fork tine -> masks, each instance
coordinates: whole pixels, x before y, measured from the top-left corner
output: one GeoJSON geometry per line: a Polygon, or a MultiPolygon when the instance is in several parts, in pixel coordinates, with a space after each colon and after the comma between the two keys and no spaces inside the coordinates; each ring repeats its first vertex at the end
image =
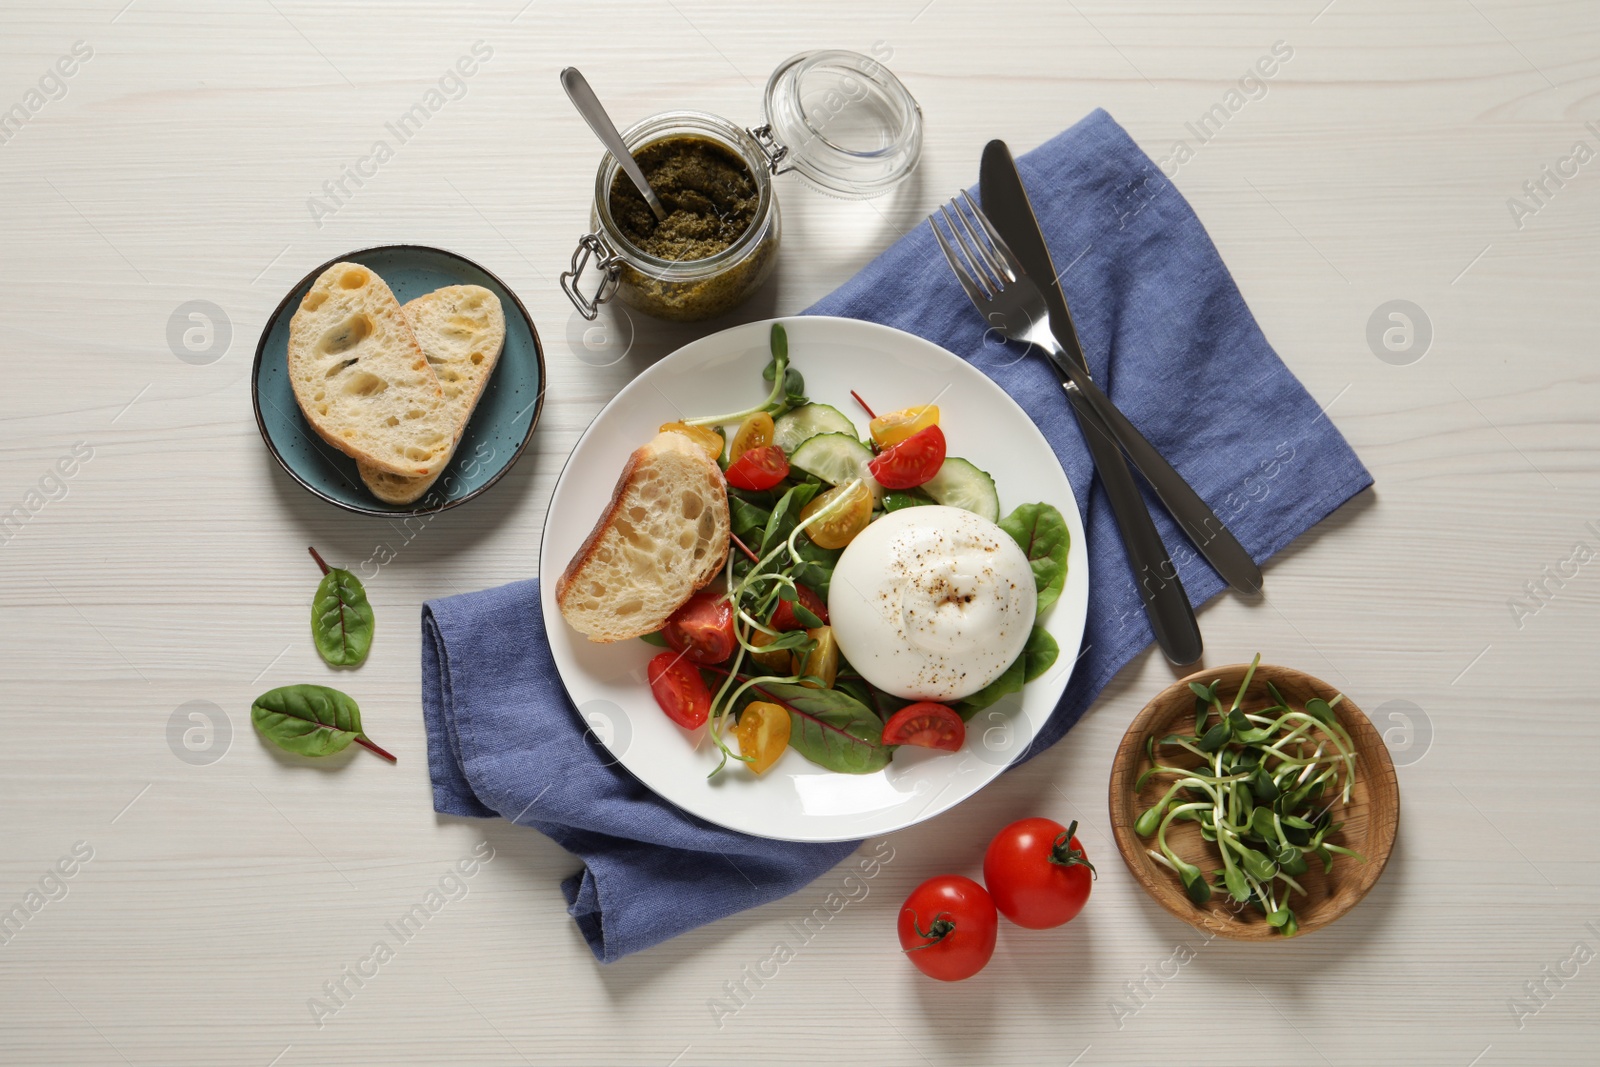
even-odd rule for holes
{"type": "Polygon", "coordinates": [[[989,237],[996,255],[1014,280],[1017,272],[1015,255],[984,213],[964,189],[960,195],[963,201],[989,237]]]}
{"type": "Polygon", "coordinates": [[[992,270],[982,255],[977,251],[969,237],[963,235],[964,230],[970,236],[970,229],[962,217],[958,206],[952,201],[941,206],[940,210],[947,228],[969,269],[969,273],[978,281],[989,297],[996,295],[1002,287],[1004,278],[992,270]]]}
{"type": "MultiPolygon", "coordinates": [[[[1004,288],[1006,282],[1016,282],[1016,277],[1009,264],[996,255],[991,244],[974,229],[967,219],[967,213],[962,209],[960,199],[953,199],[951,203],[973,247],[977,249],[987,267],[993,274],[998,288],[1004,288]]],[[[976,214],[977,208],[969,200],[968,203],[976,214]]]]}
{"type": "Polygon", "coordinates": [[[970,275],[967,267],[960,261],[937,223],[937,216],[930,216],[929,222],[937,242],[958,281],[972,302],[980,308],[987,304],[989,296],[986,290],[970,275]]]}

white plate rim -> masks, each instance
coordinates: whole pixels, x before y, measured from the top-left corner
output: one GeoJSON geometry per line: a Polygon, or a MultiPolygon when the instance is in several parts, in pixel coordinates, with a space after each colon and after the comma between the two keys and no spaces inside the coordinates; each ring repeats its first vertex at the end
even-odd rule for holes
{"type": "MultiPolygon", "coordinates": [[[[1020,754],[1055,710],[1076,667],[1087,618],[1089,583],[1087,548],[1076,493],[1047,440],[1016,401],[977,367],[936,343],[905,331],[864,320],[827,316],[789,316],[741,324],[694,340],[666,355],[628,382],[593,418],[569,453],[552,491],[540,541],[538,565],[541,609],[558,678],[575,709],[583,707],[585,673],[564,653],[556,634],[583,641],[567,629],[554,600],[554,582],[566,565],[553,566],[546,553],[568,478],[592,437],[607,429],[608,416],[676,367],[693,359],[712,360],[720,350],[732,350],[738,334],[757,334],[764,339],[773,322],[782,322],[790,332],[790,351],[803,375],[807,370],[806,343],[825,343],[831,330],[842,333],[843,339],[890,349],[899,348],[948,365],[987,384],[993,401],[1008,409],[1007,448],[1026,445],[1048,459],[1050,469],[1058,473],[1066,495],[1055,503],[1066,518],[1071,535],[1068,580],[1045,624],[1062,649],[1052,670],[988,712],[1022,705],[1021,724],[1028,728],[1026,738],[1007,747],[1010,758],[1020,754]]],[[[890,817],[800,814],[792,826],[776,828],[742,819],[737,804],[705,804],[703,795],[682,787],[693,778],[664,779],[651,773],[647,761],[628,760],[629,746],[615,753],[603,737],[592,738],[651,792],[684,811],[726,829],[774,840],[821,843],[862,839],[906,828],[935,817],[977,793],[1009,766],[1010,760],[989,765],[947,796],[948,783],[910,815],[899,809],[890,817]]],[[[643,683],[637,686],[644,715],[661,716],[643,683]]],[[[1005,514],[1021,500],[1008,502],[1005,475],[995,472],[1005,514]]],[[[871,778],[888,774],[895,764],[873,775],[849,776],[815,769],[817,778],[871,778]]],[[[578,542],[592,529],[593,515],[580,516],[578,542]]],[[[639,642],[623,642],[611,647],[657,651],[639,642]]],[[[639,445],[655,432],[655,426],[639,427],[639,445]]],[[[968,748],[973,746],[977,716],[969,725],[968,748]]],[[[812,396],[814,402],[833,403],[839,398],[812,396]]],[[[961,753],[935,756],[954,762],[961,753]]],[[[804,760],[796,753],[788,753],[784,760],[804,760]]],[[[972,761],[967,760],[954,770],[963,771],[972,761]]]]}

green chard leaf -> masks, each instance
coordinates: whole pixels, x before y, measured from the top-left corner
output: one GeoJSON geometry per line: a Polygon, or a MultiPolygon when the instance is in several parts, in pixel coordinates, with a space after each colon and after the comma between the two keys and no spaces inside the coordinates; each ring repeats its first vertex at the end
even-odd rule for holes
{"type": "Polygon", "coordinates": [[[872,773],[887,765],[892,752],[882,741],[883,720],[867,706],[852,696],[837,689],[814,689],[791,683],[763,682],[748,690],[757,699],[775,702],[789,710],[791,722],[790,746],[812,762],[836,772],[856,774],[872,773]]]}
{"type": "Polygon", "coordinates": [[[757,554],[764,557],[769,551],[787,539],[797,523],[801,511],[817,493],[819,485],[802,483],[787,490],[774,506],[766,525],[757,554]]]}
{"type": "Polygon", "coordinates": [[[842,673],[836,679],[834,688],[846,693],[876,713],[880,719],[886,722],[896,712],[913,702],[882,692],[859,676],[848,676],[842,673]]]}
{"type": "Polygon", "coordinates": [[[762,534],[771,518],[770,512],[731,493],[729,497],[730,513],[730,522],[733,534],[748,544],[762,534]]]}
{"type": "Polygon", "coordinates": [[[1048,671],[1059,656],[1059,646],[1052,636],[1040,626],[1034,626],[1020,655],[998,678],[983,689],[956,703],[953,708],[967,722],[978,712],[992,705],[1007,695],[1020,691],[1026,682],[1034,680],[1048,671]]]}
{"type": "Polygon", "coordinates": [[[1053,666],[1059,655],[1059,645],[1045,629],[1036,625],[1030,633],[1022,654],[1024,662],[1024,680],[1029,683],[1040,677],[1053,666]]]}
{"type": "Polygon", "coordinates": [[[1070,531],[1060,512],[1048,503],[1022,504],[998,523],[1020,546],[1028,558],[1034,574],[1037,591],[1037,611],[1042,614],[1058,598],[1064,587],[1070,541],[1070,531]]]}
{"type": "Polygon", "coordinates": [[[331,756],[356,741],[393,763],[396,758],[372,743],[363,732],[358,704],[346,694],[326,686],[303,684],[276,688],[258,697],[251,706],[251,719],[257,731],[278,746],[292,752],[311,757],[331,756]]]}
{"type": "Polygon", "coordinates": [[[360,580],[348,570],[329,567],[312,547],[310,551],[324,575],[314,595],[311,618],[313,640],[319,654],[330,666],[359,666],[369,654],[375,627],[375,617],[360,580]]]}

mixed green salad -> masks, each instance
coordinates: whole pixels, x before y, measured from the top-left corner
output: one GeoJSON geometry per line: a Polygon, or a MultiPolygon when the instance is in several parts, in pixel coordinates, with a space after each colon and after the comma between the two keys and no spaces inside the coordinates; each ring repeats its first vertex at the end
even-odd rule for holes
{"type": "Polygon", "coordinates": [[[869,440],[862,441],[852,420],[833,407],[807,399],[803,377],[790,361],[786,331],[779,323],[771,328],[771,359],[762,376],[771,386],[764,402],[746,410],[685,420],[660,429],[687,434],[720,463],[728,483],[732,544],[722,582],[695,595],[648,642],[671,649],[652,658],[647,673],[653,694],[666,715],[688,730],[705,725],[720,754],[713,776],[733,760],[760,774],[791,747],[819,766],[843,773],[867,774],[886,766],[900,745],[960,750],[968,718],[1048,671],[1060,652],[1054,639],[1035,623],[1017,660],[985,688],[953,703],[903,700],[874,687],[842,657],[829,623],[826,605],[834,570],[845,548],[866,526],[890,512],[933,504],[962,508],[999,524],[1021,547],[1034,574],[1039,614],[1057,600],[1065,585],[1070,534],[1060,511],[1046,503],[1025,504],[1002,518],[993,478],[964,459],[948,456],[937,407],[930,404],[872,417],[869,440]],[[726,444],[719,428],[738,427],[726,444]]]}

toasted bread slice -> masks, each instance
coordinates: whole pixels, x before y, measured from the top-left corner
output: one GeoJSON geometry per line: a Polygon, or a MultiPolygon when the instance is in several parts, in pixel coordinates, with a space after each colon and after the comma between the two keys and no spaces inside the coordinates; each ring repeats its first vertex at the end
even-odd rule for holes
{"type": "Polygon", "coordinates": [[[316,432],[336,448],[380,470],[415,478],[437,474],[449,457],[455,438],[439,381],[422,352],[390,288],[373,271],[359,264],[340,262],[327,269],[315,281],[292,318],[287,349],[287,369],[299,407],[316,432]]]}
{"type": "Polygon", "coordinates": [[[664,431],[630,456],[604,513],[557,583],[556,600],[566,622],[594,642],[610,643],[659,631],[669,616],[711,580],[724,563],[729,548],[730,526],[726,485],[720,468],[686,435],[664,431]]]}
{"type": "MultiPolygon", "coordinates": [[[[406,302],[401,309],[442,388],[446,407],[454,423],[452,455],[502,352],[506,331],[504,312],[500,300],[491,290],[475,285],[448,286],[406,302]]],[[[358,460],[358,470],[369,491],[385,503],[410,504],[422,497],[442,473],[416,478],[393,474],[358,460]]]]}

